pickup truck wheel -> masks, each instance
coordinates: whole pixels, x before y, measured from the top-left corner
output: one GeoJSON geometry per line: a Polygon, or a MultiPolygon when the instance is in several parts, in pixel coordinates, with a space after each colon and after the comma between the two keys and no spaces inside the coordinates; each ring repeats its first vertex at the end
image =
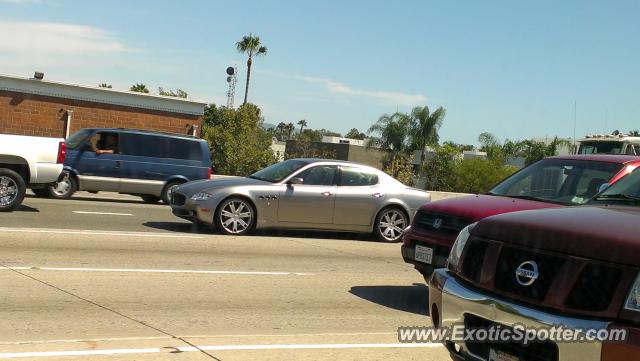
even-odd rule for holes
{"type": "Polygon", "coordinates": [[[52,185],[47,188],[50,197],[60,199],[66,199],[71,198],[72,195],[77,191],[78,187],[77,181],[75,177],[69,176],[61,181],[56,183],[52,185]]]}
{"type": "Polygon", "coordinates": [[[0,169],[0,212],[8,212],[12,211],[21,204],[24,198],[26,190],[26,185],[23,178],[19,174],[12,170],[8,169],[0,169]]]}
{"type": "Polygon", "coordinates": [[[401,241],[404,229],[408,226],[408,218],[403,210],[396,207],[388,207],[381,211],[376,218],[374,234],[380,241],[387,242],[397,242],[401,241]]]}

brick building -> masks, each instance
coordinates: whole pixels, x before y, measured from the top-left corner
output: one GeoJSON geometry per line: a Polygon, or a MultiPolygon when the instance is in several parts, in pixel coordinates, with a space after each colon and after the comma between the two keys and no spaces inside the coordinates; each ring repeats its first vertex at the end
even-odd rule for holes
{"type": "Polygon", "coordinates": [[[200,135],[203,114],[206,103],[171,97],[160,96],[88,86],[78,85],[12,76],[0,75],[0,133],[54,137],[64,137],[82,128],[96,127],[113,128],[128,128],[163,131],[175,133],[200,135]]]}

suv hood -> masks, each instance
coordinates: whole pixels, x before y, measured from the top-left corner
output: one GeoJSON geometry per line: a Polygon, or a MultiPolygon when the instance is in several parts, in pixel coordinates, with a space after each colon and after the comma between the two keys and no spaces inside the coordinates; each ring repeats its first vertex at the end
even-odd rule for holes
{"type": "Polygon", "coordinates": [[[472,233],[483,238],[492,239],[522,246],[604,261],[637,266],[640,265],[640,207],[620,206],[587,206],[518,212],[499,215],[482,220],[473,228],[472,233]]]}
{"type": "Polygon", "coordinates": [[[465,219],[470,222],[474,222],[489,216],[505,213],[526,210],[560,207],[558,204],[499,196],[487,195],[473,195],[446,199],[432,202],[419,209],[430,212],[443,213],[449,215],[454,215],[465,219]]]}
{"type": "Polygon", "coordinates": [[[218,179],[206,180],[200,180],[189,182],[179,186],[175,191],[177,191],[187,196],[189,196],[198,192],[217,189],[230,186],[235,187],[235,186],[252,185],[269,185],[273,183],[245,177],[231,177],[223,177],[218,179]]]}

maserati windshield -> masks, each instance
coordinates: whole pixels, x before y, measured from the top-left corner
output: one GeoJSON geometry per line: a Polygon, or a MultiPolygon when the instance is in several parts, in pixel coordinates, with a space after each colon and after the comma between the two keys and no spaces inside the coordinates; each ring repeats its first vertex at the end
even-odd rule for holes
{"type": "Polygon", "coordinates": [[[299,169],[308,164],[308,162],[303,160],[293,159],[282,162],[274,164],[261,170],[256,172],[249,176],[251,178],[271,182],[273,183],[282,181],[284,179],[293,172],[299,169]]]}

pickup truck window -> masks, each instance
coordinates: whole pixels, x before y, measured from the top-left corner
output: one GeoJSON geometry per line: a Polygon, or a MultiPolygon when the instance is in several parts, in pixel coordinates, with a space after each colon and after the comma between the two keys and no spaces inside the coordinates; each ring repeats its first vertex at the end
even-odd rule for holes
{"type": "Polygon", "coordinates": [[[598,191],[601,185],[608,182],[623,166],[619,164],[603,162],[562,160],[555,159],[546,159],[526,168],[512,176],[491,190],[488,194],[519,198],[531,199],[568,205],[576,205],[583,204],[593,197],[598,191]]]}

